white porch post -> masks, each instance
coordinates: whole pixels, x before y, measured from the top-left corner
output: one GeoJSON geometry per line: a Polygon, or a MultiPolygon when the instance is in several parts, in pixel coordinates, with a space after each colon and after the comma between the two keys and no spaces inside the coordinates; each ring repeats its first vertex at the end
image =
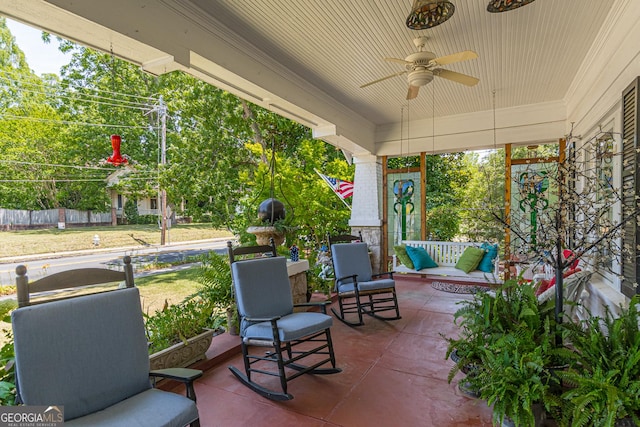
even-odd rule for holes
{"type": "Polygon", "coordinates": [[[382,167],[381,160],[374,155],[359,155],[352,159],[356,167],[354,181],[354,192],[352,200],[352,210],[349,222],[353,234],[361,231],[365,242],[367,242],[372,253],[372,261],[374,273],[382,271],[381,267],[382,221],[382,167]]]}

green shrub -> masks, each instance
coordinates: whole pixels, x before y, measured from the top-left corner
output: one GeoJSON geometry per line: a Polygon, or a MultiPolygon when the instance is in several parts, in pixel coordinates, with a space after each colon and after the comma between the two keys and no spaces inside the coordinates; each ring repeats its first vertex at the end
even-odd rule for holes
{"type": "Polygon", "coordinates": [[[621,418],[631,418],[634,425],[640,425],[640,329],[639,325],[640,315],[637,304],[640,304],[640,296],[636,295],[630,301],[628,307],[621,310],[618,316],[614,316],[607,308],[604,318],[591,316],[579,323],[563,322],[563,327],[568,333],[567,338],[575,350],[573,354],[577,362],[568,370],[561,373],[563,381],[570,386],[562,396],[564,404],[563,421],[564,425],[579,426],[587,425],[613,427],[621,418]]]}
{"type": "MultiPolygon", "coordinates": [[[[15,360],[14,353],[14,345],[11,331],[4,330],[7,339],[6,343],[0,348],[0,405],[7,406],[15,405],[16,392],[14,364],[15,360]]],[[[3,322],[11,323],[10,313],[16,306],[16,302],[12,300],[5,300],[0,303],[0,317],[3,322]]]]}
{"type": "Polygon", "coordinates": [[[189,297],[179,304],[167,305],[161,310],[152,315],[145,315],[145,325],[148,339],[150,343],[149,350],[150,354],[154,353],[178,343],[182,342],[203,332],[205,328],[218,329],[221,325],[222,319],[219,313],[215,310],[215,306],[201,297],[196,295],[189,297]]]}
{"type": "Polygon", "coordinates": [[[123,209],[127,224],[138,224],[139,214],[137,204],[137,199],[127,199],[123,209]]]}

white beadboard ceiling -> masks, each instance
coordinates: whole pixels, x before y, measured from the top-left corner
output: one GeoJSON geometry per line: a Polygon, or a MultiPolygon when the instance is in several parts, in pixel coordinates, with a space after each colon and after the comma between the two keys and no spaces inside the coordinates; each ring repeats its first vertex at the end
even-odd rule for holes
{"type": "Polygon", "coordinates": [[[583,63],[590,63],[604,25],[615,25],[618,13],[635,0],[538,0],[518,9],[496,15],[486,12],[487,0],[452,0],[456,11],[449,20],[432,29],[413,31],[404,26],[413,0],[109,0],[0,0],[0,13],[89,46],[108,51],[139,64],[156,74],[182,69],[233,92],[313,127],[314,134],[351,153],[402,154],[401,109],[406,106],[407,80],[404,74],[361,89],[363,84],[403,70],[404,65],[383,60],[387,57],[404,58],[417,50],[412,40],[419,35],[428,37],[426,49],[441,57],[465,50],[475,50],[479,58],[441,67],[480,78],[480,84],[469,87],[437,77],[423,88],[406,110],[412,125],[412,150],[446,151],[474,148],[496,145],[495,127],[491,132],[491,112],[496,110],[509,119],[518,119],[531,110],[546,118],[531,124],[533,139],[562,137],[564,129],[562,106],[583,63]],[[451,136],[461,127],[460,135],[468,131],[463,122],[455,123],[455,117],[468,117],[475,112],[475,137],[451,136]],[[436,127],[444,132],[436,139],[436,127]]]}
{"type": "Polygon", "coordinates": [[[431,117],[435,106],[435,117],[447,116],[492,109],[494,100],[497,109],[562,100],[615,0],[539,0],[515,10],[498,14],[486,12],[487,0],[452,0],[456,12],[448,21],[431,29],[416,31],[406,28],[405,21],[411,6],[412,0],[326,0],[280,0],[224,1],[192,0],[204,11],[220,20],[264,53],[315,84],[319,88],[378,125],[399,121],[400,107],[405,101],[408,86],[405,74],[361,89],[362,84],[403,70],[403,65],[385,61],[385,57],[403,58],[416,50],[413,40],[417,35],[429,37],[426,49],[441,57],[463,50],[474,50],[480,58],[442,67],[480,78],[480,83],[472,88],[436,77],[428,86],[422,87],[419,95],[410,105],[412,117],[431,117]]]}

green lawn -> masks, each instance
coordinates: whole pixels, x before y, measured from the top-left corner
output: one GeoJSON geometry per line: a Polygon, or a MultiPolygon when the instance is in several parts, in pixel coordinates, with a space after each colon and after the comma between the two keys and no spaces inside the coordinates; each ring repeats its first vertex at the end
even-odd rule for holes
{"type": "MultiPolygon", "coordinates": [[[[140,247],[142,241],[152,245],[159,245],[161,240],[161,232],[156,225],[128,225],[124,226],[69,228],[63,230],[55,229],[16,231],[0,231],[0,256],[6,257],[44,253],[96,249],[93,243],[94,234],[100,237],[100,248],[133,247],[140,247]]],[[[215,238],[229,238],[233,235],[228,231],[216,229],[206,224],[185,224],[173,226],[168,232],[166,238],[167,243],[172,243],[215,238]]]]}

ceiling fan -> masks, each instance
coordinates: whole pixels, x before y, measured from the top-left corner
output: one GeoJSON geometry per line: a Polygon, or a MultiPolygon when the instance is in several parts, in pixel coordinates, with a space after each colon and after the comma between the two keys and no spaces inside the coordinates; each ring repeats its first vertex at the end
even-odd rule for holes
{"type": "Polygon", "coordinates": [[[402,75],[407,74],[409,86],[406,100],[413,99],[417,97],[420,87],[425,85],[431,82],[435,76],[443,78],[469,86],[474,86],[480,81],[477,78],[456,72],[436,67],[453,63],[477,58],[479,56],[475,52],[468,50],[437,58],[435,54],[424,49],[426,43],[427,37],[419,37],[414,39],[414,43],[418,49],[418,52],[413,53],[404,59],[392,58],[383,58],[387,61],[399,63],[405,65],[406,70],[396,73],[365,84],[359,87],[363,88],[390,78],[402,75]]]}

